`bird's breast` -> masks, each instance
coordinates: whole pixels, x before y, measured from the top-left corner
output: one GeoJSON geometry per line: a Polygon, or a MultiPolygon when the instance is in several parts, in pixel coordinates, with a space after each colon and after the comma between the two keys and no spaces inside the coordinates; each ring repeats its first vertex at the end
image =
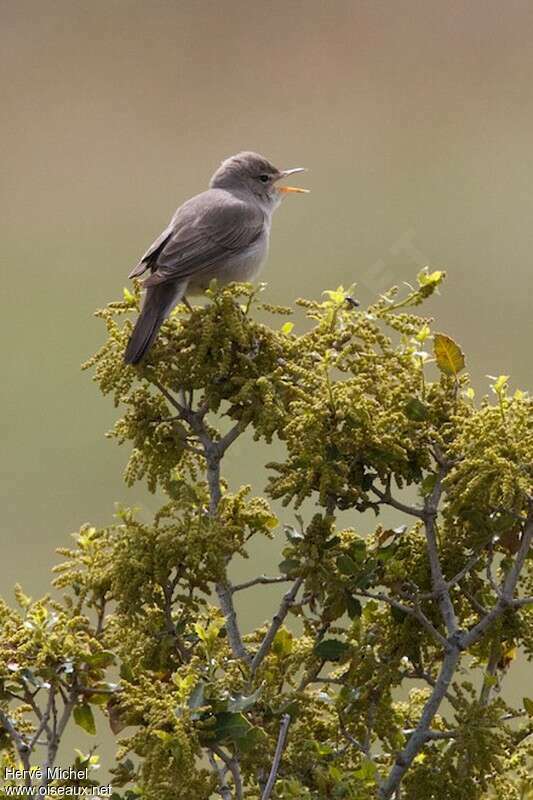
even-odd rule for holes
{"type": "Polygon", "coordinates": [[[225,285],[232,282],[246,282],[255,280],[261,270],[268,254],[269,238],[269,232],[265,231],[258,239],[249,246],[241,251],[227,254],[215,265],[206,270],[201,270],[198,275],[192,277],[188,286],[188,294],[204,291],[215,277],[220,285],[225,285]]]}

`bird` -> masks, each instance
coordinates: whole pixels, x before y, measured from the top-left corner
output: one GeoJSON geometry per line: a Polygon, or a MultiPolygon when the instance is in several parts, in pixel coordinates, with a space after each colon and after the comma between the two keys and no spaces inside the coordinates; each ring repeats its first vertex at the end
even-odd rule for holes
{"type": "Polygon", "coordinates": [[[125,349],[124,362],[134,366],[144,359],[154,341],[163,322],[177,304],[183,301],[188,305],[187,296],[203,293],[215,277],[219,286],[234,282],[254,281],[267,258],[273,213],[286,194],[309,192],[303,188],[277,184],[283,179],[306,170],[300,167],[280,170],[259,153],[244,151],[224,160],[212,175],[208,189],[186,201],[177,210],[168,225],[129,274],[129,278],[137,278],[149,270],[150,274],[142,283],[146,291],[141,311],[125,349]]]}

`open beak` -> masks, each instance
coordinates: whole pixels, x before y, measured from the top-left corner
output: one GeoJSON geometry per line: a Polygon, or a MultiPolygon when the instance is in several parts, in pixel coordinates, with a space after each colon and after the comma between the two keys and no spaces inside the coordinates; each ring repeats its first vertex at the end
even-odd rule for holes
{"type": "MultiPolygon", "coordinates": [[[[309,193],[310,190],[298,187],[288,186],[279,186],[278,191],[282,193],[309,193]]],[[[280,180],[294,174],[305,172],[307,170],[304,168],[293,168],[291,169],[283,170],[280,176],[280,180]]]]}

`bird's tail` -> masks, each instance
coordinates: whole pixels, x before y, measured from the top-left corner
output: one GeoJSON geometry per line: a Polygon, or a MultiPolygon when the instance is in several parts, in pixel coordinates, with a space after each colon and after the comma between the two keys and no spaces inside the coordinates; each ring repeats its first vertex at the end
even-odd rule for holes
{"type": "Polygon", "coordinates": [[[128,364],[137,364],[143,359],[151,346],[162,324],[173,308],[183,297],[187,283],[173,283],[167,282],[147,288],[143,306],[125,350],[124,361],[128,364]]]}

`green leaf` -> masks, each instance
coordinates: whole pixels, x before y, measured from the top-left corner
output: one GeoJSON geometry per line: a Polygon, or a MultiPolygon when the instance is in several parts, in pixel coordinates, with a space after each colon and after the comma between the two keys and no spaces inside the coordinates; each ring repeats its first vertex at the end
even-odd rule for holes
{"type": "Polygon", "coordinates": [[[361,767],[354,773],[356,777],[364,781],[372,781],[375,779],[377,772],[377,768],[375,764],[369,759],[363,759],[361,767]]]}
{"type": "Polygon", "coordinates": [[[424,477],[420,485],[420,493],[424,496],[428,496],[434,489],[437,478],[436,474],[431,473],[424,477]]]}
{"type": "Polygon", "coordinates": [[[465,368],[465,358],[461,349],[454,340],[444,334],[435,333],[434,338],[434,349],[437,365],[442,372],[453,377],[457,376],[465,368]]]}
{"type": "Polygon", "coordinates": [[[300,567],[300,563],[297,559],[293,559],[289,558],[282,561],[278,566],[280,572],[287,575],[291,575],[300,567]]]}
{"type": "Polygon", "coordinates": [[[203,681],[199,681],[189,698],[187,702],[188,707],[192,710],[191,719],[196,720],[200,719],[202,712],[198,710],[205,707],[205,684],[203,681]]]}
{"type": "Polygon", "coordinates": [[[533,700],[527,697],[523,697],[523,702],[524,708],[529,716],[533,718],[533,700]]]}
{"type": "Polygon", "coordinates": [[[272,645],[272,652],[279,657],[283,657],[288,655],[292,652],[293,646],[293,636],[286,628],[282,627],[275,635],[272,645]]]}
{"type": "Polygon", "coordinates": [[[133,682],[134,678],[133,672],[130,665],[126,662],[122,662],[120,667],[120,671],[119,673],[121,678],[128,682],[133,682]]]}
{"type": "Polygon", "coordinates": [[[361,563],[366,557],[366,551],[367,549],[365,541],[361,539],[357,539],[350,545],[350,555],[357,563],[361,563]]]}
{"type": "Polygon", "coordinates": [[[285,323],[284,323],[281,328],[281,332],[286,335],[289,335],[292,331],[294,327],[294,323],[293,323],[289,321],[285,323]]]}
{"type": "Polygon", "coordinates": [[[239,694],[231,698],[228,704],[228,711],[233,712],[240,712],[245,711],[255,705],[261,694],[262,687],[259,688],[249,696],[239,694]]]}
{"type": "Polygon", "coordinates": [[[394,607],[390,607],[390,613],[395,622],[402,625],[408,616],[407,613],[398,608],[393,606],[394,607]]]}
{"type": "Polygon", "coordinates": [[[342,285],[335,290],[327,290],[322,293],[327,296],[334,303],[339,305],[344,303],[345,299],[345,293],[342,285]]]}
{"type": "Polygon", "coordinates": [[[445,276],[444,271],[436,270],[430,273],[428,271],[428,267],[426,267],[418,273],[417,277],[418,283],[420,287],[431,286],[437,287],[443,280],[445,276]]]}
{"type": "Polygon", "coordinates": [[[314,651],[319,658],[330,661],[338,661],[349,651],[350,647],[348,644],[335,639],[326,639],[316,645],[314,651]]]}
{"type": "Polygon", "coordinates": [[[268,740],[266,735],[263,729],[257,726],[252,726],[245,735],[245,736],[239,739],[238,743],[240,751],[249,753],[256,752],[260,746],[264,747],[268,740]]]}
{"type": "Polygon", "coordinates": [[[107,650],[103,650],[90,655],[84,658],[85,663],[92,667],[97,667],[104,668],[110,666],[115,663],[115,656],[113,652],[107,650]]]}
{"type": "Polygon", "coordinates": [[[416,333],[416,338],[418,341],[423,343],[430,335],[431,331],[429,326],[425,323],[424,324],[417,334],[416,333]]]}
{"type": "Polygon", "coordinates": [[[423,421],[427,419],[429,411],[428,407],[417,398],[412,396],[408,400],[405,407],[406,416],[413,421],[423,421]]]}
{"type": "Polygon", "coordinates": [[[392,542],[392,543],[386,546],[379,549],[376,553],[376,557],[380,562],[385,563],[389,561],[394,555],[396,551],[397,547],[396,542],[392,542]]]}
{"type": "Polygon", "coordinates": [[[91,709],[90,705],[84,703],[80,705],[75,706],[73,714],[75,723],[90,735],[96,735],[96,727],[92,709],[91,709]]]}
{"type": "Polygon", "coordinates": [[[355,619],[360,617],[362,612],[362,606],[359,600],[351,595],[346,594],[346,607],[348,615],[351,619],[355,619]]]}
{"type": "Polygon", "coordinates": [[[494,380],[494,384],[491,384],[491,387],[498,396],[503,394],[506,392],[508,383],[510,376],[506,375],[501,375],[497,377],[491,376],[487,376],[494,380]]]}
{"type": "Polygon", "coordinates": [[[238,745],[244,739],[251,730],[252,726],[248,720],[241,713],[221,712],[216,715],[216,723],[211,735],[214,740],[221,743],[230,741],[238,745]]]}
{"type": "Polygon", "coordinates": [[[163,743],[170,753],[178,760],[181,758],[182,752],[182,746],[180,741],[174,734],[161,730],[157,730],[153,732],[163,743]]]}
{"type": "Polygon", "coordinates": [[[334,594],[327,602],[323,610],[322,618],[324,622],[332,622],[342,616],[346,610],[346,603],[344,594],[334,594]]]}
{"type": "Polygon", "coordinates": [[[337,557],[336,562],[337,567],[342,574],[347,575],[352,575],[357,574],[358,570],[358,566],[355,562],[348,554],[342,554],[337,557]]]}

